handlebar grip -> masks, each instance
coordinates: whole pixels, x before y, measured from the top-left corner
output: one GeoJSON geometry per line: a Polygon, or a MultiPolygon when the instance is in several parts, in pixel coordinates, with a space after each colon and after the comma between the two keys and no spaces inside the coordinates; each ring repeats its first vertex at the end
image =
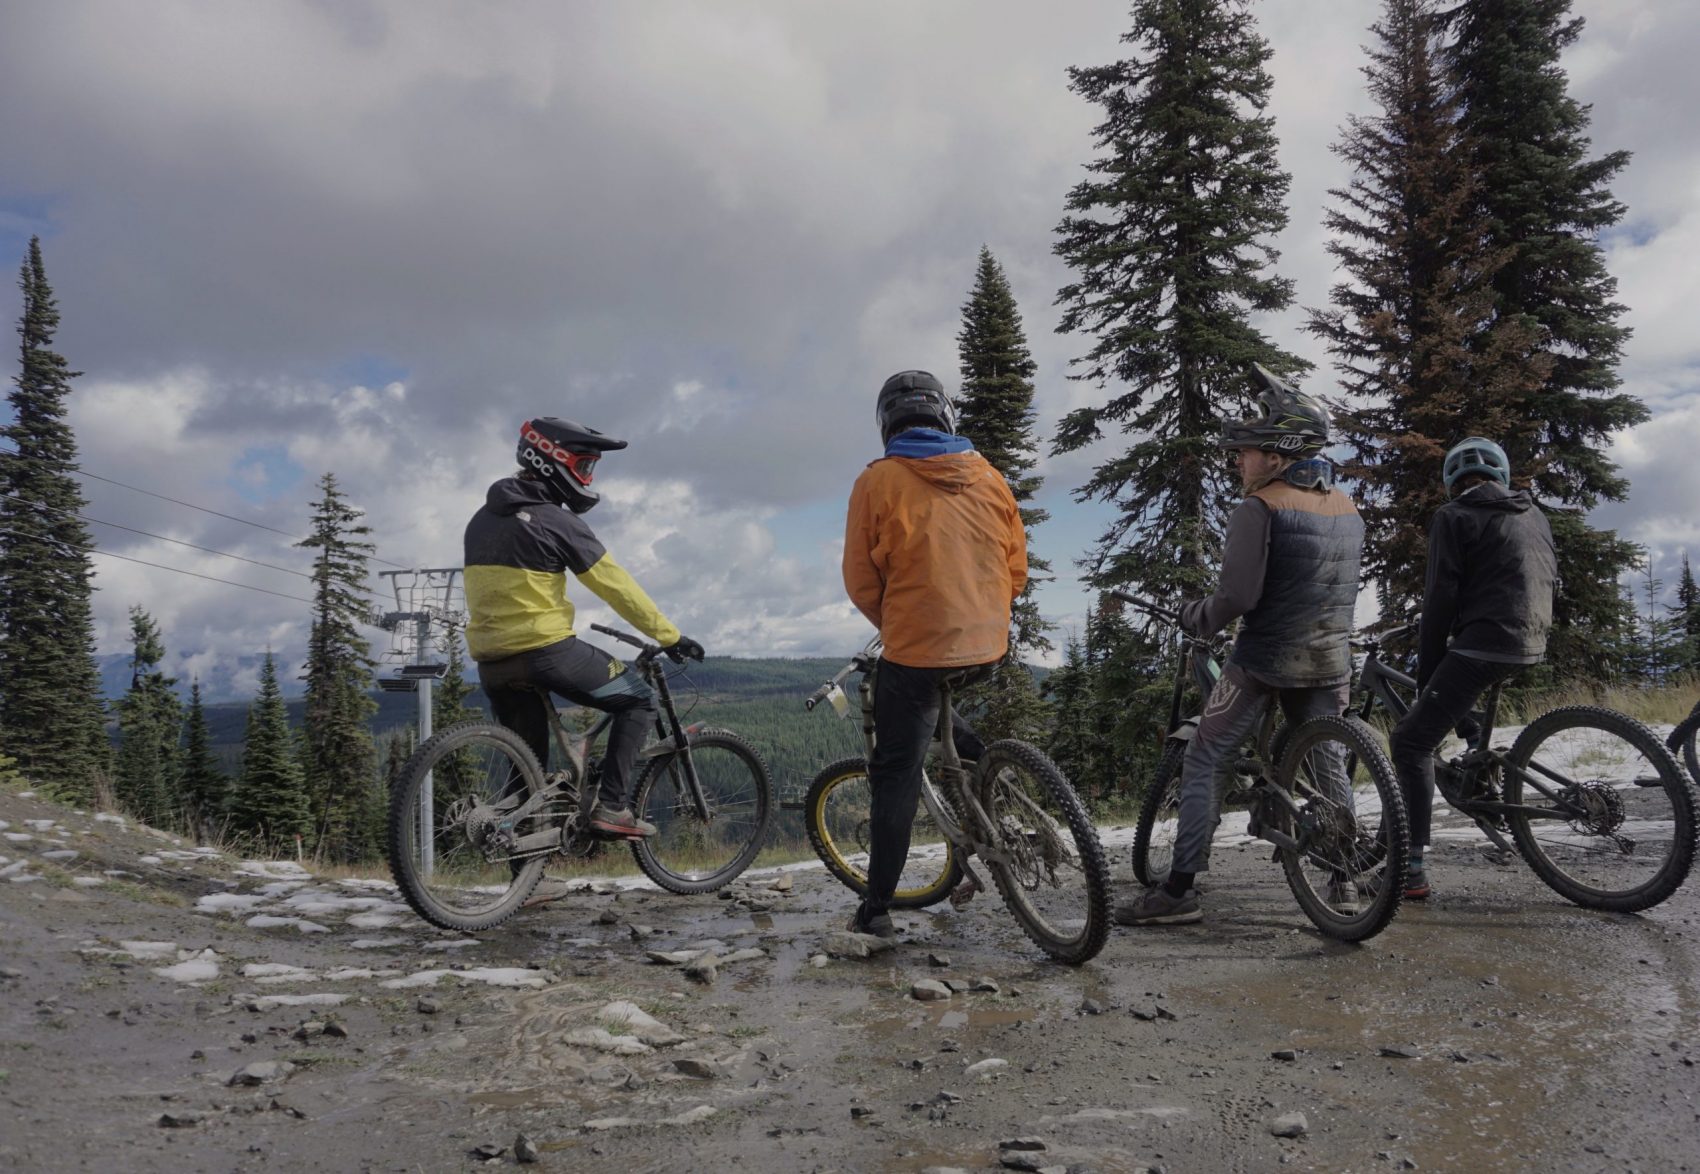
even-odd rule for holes
{"type": "Polygon", "coordinates": [[[590,624],[592,630],[608,635],[616,639],[642,649],[646,649],[650,646],[647,642],[622,631],[616,630],[597,623],[590,624]]]}
{"type": "Polygon", "coordinates": [[[804,701],[805,710],[811,712],[830,692],[833,686],[830,682],[819,688],[804,701]]]}

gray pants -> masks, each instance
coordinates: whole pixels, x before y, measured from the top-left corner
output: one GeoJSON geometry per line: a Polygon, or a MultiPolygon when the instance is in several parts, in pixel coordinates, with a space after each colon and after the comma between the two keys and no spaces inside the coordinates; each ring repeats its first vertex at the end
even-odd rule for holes
{"type": "MultiPolygon", "coordinates": [[[[1342,713],[1349,699],[1349,682],[1313,688],[1276,688],[1258,680],[1230,661],[1207,701],[1201,721],[1188,746],[1183,765],[1179,821],[1172,866],[1175,871],[1194,873],[1207,871],[1209,842],[1216,823],[1220,797],[1228,788],[1243,746],[1258,728],[1273,701],[1278,699],[1287,722],[1295,723],[1317,715],[1342,713]]],[[[1319,771],[1332,798],[1349,805],[1349,787],[1345,777],[1343,752],[1336,742],[1323,746],[1319,771]]]]}

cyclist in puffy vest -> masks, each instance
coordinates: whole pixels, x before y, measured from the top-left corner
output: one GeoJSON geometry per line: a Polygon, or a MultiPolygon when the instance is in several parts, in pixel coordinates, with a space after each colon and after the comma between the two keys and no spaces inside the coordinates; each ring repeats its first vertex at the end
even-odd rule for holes
{"type": "Polygon", "coordinates": [[[1451,498],[1431,522],[1424,600],[1420,619],[1416,701],[1390,735],[1391,759],[1400,780],[1409,815],[1411,855],[1404,897],[1425,901],[1432,891],[1423,865],[1431,830],[1435,751],[1454,727],[1467,734],[1474,723],[1469,716],[1482,694],[1520,669],[1544,658],[1558,568],[1550,524],[1527,491],[1511,489],[1509,459],[1497,442],[1472,436],[1452,447],[1443,462],[1443,481],[1451,498]]]}
{"type": "Polygon", "coordinates": [[[675,661],[703,658],[703,646],[681,634],[630,575],[609,555],[582,517],[600,498],[590,485],[601,453],[626,448],[626,443],[565,419],[541,417],[522,424],[517,451],[519,471],[490,485],[485,503],[473,516],[464,534],[465,587],[470,618],[466,639],[496,719],[521,737],[546,768],[550,745],[550,692],[614,715],[602,764],[598,798],[589,818],[592,831],[607,837],[653,835],[655,826],[634,816],[628,802],[633,764],[655,714],[654,695],[642,677],[602,650],[577,638],[573,629],[574,609],[565,592],[568,571],[624,619],[662,646],[675,661]]]}
{"type": "MultiPolygon", "coordinates": [[[[1359,581],[1363,523],[1349,497],[1333,485],[1333,465],[1319,453],[1329,440],[1329,417],[1323,405],[1255,364],[1259,412],[1247,420],[1224,423],[1220,446],[1233,451],[1246,496],[1228,519],[1219,586],[1211,597],[1187,603],[1181,610],[1181,624],[1194,635],[1209,637],[1243,616],[1238,636],[1185,754],[1177,840],[1168,881],[1115,908],[1118,923],[1139,926],[1192,923],[1203,919],[1193,880],[1206,866],[1217,801],[1244,744],[1277,699],[1289,723],[1345,710],[1351,673],[1349,642],[1359,581]]],[[[1344,877],[1330,885],[1328,901],[1345,913],[1356,909],[1356,893],[1344,877]]],[[[1335,756],[1324,766],[1325,780],[1346,801],[1344,757],[1335,756]]]]}
{"type": "MultiPolygon", "coordinates": [[[[843,579],[850,599],[882,635],[883,649],[874,680],[875,749],[867,767],[871,796],[868,893],[850,922],[852,931],[894,936],[889,909],[908,850],[920,793],[923,762],[938,721],[940,679],[964,668],[995,665],[1008,651],[1012,603],[1024,588],[1027,576],[1026,539],[1016,502],[1004,477],[954,431],[954,411],[941,383],[929,372],[914,370],[896,373],[881,386],[875,416],[886,451],[857,478],[849,503],[842,562],[843,579]]],[[[962,758],[977,759],[984,747],[960,719],[952,723],[962,758]]]]}

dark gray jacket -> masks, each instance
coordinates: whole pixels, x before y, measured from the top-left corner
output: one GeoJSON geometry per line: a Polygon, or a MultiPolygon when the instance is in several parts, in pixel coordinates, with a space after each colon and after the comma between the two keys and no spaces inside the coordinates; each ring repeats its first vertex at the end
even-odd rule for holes
{"type": "Polygon", "coordinates": [[[1426,682],[1448,650],[1490,662],[1532,664],[1542,660],[1552,620],[1557,567],[1552,534],[1546,518],[1526,491],[1511,491],[1494,483],[1479,484],[1439,509],[1431,525],[1426,584],[1420,627],[1418,685],[1426,682]]]}
{"type": "Polygon", "coordinates": [[[1315,476],[1315,461],[1288,469],[1288,476],[1249,494],[1229,518],[1219,588],[1211,597],[1187,604],[1181,613],[1184,627],[1201,635],[1215,634],[1239,616],[1245,617],[1230,660],[1267,685],[1283,688],[1331,686],[1351,679],[1349,644],[1359,580],[1364,525],[1348,495],[1331,487],[1331,478],[1315,476]],[[1306,483],[1294,484],[1295,472],[1306,483]]]}

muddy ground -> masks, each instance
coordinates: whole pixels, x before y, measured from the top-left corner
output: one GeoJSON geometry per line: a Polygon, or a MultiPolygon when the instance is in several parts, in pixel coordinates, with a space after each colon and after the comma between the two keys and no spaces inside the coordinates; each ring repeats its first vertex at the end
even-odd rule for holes
{"type": "Polygon", "coordinates": [[[1095,963],[1075,971],[1044,963],[995,900],[983,895],[964,911],[901,915],[902,945],[873,959],[813,961],[851,903],[820,869],[750,875],[731,898],[575,890],[474,941],[429,930],[377,882],[331,882],[206,854],[143,828],[0,792],[0,1169],[446,1171],[515,1163],[519,1134],[536,1145],[540,1170],[922,1171],[931,1168],[1097,1170],[1690,1170],[1700,1165],[1700,899],[1693,885],[1647,916],[1588,914],[1555,897],[1521,865],[1494,865],[1466,838],[1431,850],[1436,895],[1364,947],[1332,945],[1309,929],[1263,848],[1219,844],[1207,882],[1204,926],[1119,932],[1095,963]],[[646,957],[709,940],[762,955],[721,965],[709,983],[646,957]],[[927,977],[997,987],[923,1004],[909,991],[927,977]],[[1301,1137],[1274,1137],[1271,1126],[1294,1112],[1305,1118],[1301,1137]],[[999,1149],[1022,1137],[1043,1149],[999,1149]]]}

